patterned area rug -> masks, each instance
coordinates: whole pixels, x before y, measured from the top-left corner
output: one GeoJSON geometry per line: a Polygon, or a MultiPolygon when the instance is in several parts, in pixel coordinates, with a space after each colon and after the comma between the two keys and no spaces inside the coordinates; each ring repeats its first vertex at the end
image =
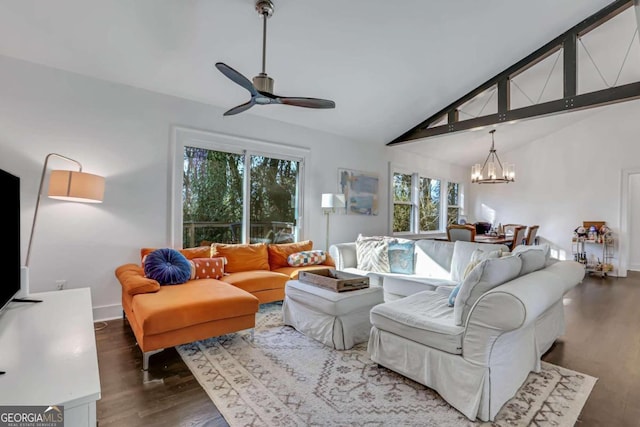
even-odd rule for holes
{"type": "Polygon", "coordinates": [[[434,391],[377,365],[368,358],[366,342],[346,351],[332,350],[283,324],[280,304],[270,304],[262,307],[257,317],[254,342],[250,338],[250,333],[245,331],[176,347],[179,353],[231,427],[244,426],[473,426],[482,425],[507,426],[573,426],[595,383],[596,378],[546,363],[540,373],[531,373],[515,397],[506,404],[492,424],[470,421],[447,403],[434,391]]]}

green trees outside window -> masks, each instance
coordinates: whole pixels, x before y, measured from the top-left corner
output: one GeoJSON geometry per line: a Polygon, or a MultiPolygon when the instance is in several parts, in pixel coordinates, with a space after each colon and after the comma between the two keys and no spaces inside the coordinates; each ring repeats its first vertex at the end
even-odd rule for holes
{"type": "Polygon", "coordinates": [[[418,234],[431,231],[445,231],[447,225],[458,222],[460,210],[460,184],[421,176],[417,173],[406,173],[394,172],[392,180],[393,190],[393,218],[392,227],[393,233],[405,233],[418,234]],[[446,186],[446,194],[443,194],[443,186],[446,186]]]}
{"type": "Polygon", "coordinates": [[[242,236],[243,224],[248,221],[248,242],[257,242],[294,241],[297,210],[299,162],[248,154],[249,173],[245,173],[246,155],[185,146],[184,153],[183,188],[183,247],[191,247],[212,242],[227,243],[239,243],[243,240],[242,236]],[[249,197],[244,197],[245,179],[249,181],[249,197]],[[244,205],[248,204],[248,218],[243,217],[244,205]]]}
{"type": "Polygon", "coordinates": [[[410,232],[412,227],[412,203],[411,199],[412,191],[412,175],[396,173],[393,176],[394,201],[393,222],[393,232],[410,232]]]}

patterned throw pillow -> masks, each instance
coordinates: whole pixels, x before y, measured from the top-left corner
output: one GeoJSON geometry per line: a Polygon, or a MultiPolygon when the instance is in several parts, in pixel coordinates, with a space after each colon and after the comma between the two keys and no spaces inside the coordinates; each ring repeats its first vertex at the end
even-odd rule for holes
{"type": "Polygon", "coordinates": [[[184,255],[174,249],[167,248],[163,248],[154,251],[147,255],[144,264],[144,271],[146,277],[156,280],[162,285],[168,285],[181,284],[186,282],[190,279],[191,273],[191,265],[184,255]]]}
{"type": "Polygon", "coordinates": [[[414,274],[414,257],[415,241],[404,241],[402,242],[394,240],[388,243],[388,254],[391,273],[414,274]]]}
{"type": "Polygon", "coordinates": [[[311,250],[309,251],[303,251],[295,253],[289,255],[287,259],[288,265],[292,267],[296,267],[314,265],[318,265],[324,263],[326,259],[326,255],[325,251],[321,250],[311,250]]]}
{"type": "Polygon", "coordinates": [[[358,269],[372,272],[381,272],[386,273],[390,272],[389,258],[388,253],[388,241],[391,239],[384,237],[366,237],[359,235],[356,241],[356,251],[357,267],[358,269]]]}
{"type": "Polygon", "coordinates": [[[195,258],[190,261],[192,266],[191,279],[220,279],[224,274],[224,270],[225,258],[221,257],[214,258],[195,258]]]}
{"type": "Polygon", "coordinates": [[[292,254],[305,251],[309,251],[313,249],[313,242],[311,240],[307,240],[299,242],[291,243],[268,244],[268,261],[271,271],[280,268],[289,266],[288,260],[288,256],[292,254]]]}

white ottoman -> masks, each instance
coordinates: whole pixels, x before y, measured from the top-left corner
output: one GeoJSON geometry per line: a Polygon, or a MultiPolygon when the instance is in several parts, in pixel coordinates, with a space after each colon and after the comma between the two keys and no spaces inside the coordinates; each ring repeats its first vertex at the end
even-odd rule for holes
{"type": "Polygon", "coordinates": [[[375,287],[338,293],[296,280],[291,280],[286,283],[283,307],[283,319],[285,325],[290,325],[307,336],[335,349],[342,350],[349,349],[356,344],[368,341],[371,327],[370,320],[370,310],[375,306],[384,302],[382,287],[375,287]]]}

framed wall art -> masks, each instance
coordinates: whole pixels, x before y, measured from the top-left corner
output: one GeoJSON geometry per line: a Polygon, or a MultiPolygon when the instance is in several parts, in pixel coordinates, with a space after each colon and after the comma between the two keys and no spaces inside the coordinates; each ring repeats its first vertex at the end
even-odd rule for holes
{"type": "Polygon", "coordinates": [[[339,168],[339,184],[338,188],[339,192],[345,195],[346,209],[346,214],[365,215],[378,215],[378,204],[379,200],[378,195],[379,181],[379,177],[377,173],[366,172],[348,169],[339,168]]]}

